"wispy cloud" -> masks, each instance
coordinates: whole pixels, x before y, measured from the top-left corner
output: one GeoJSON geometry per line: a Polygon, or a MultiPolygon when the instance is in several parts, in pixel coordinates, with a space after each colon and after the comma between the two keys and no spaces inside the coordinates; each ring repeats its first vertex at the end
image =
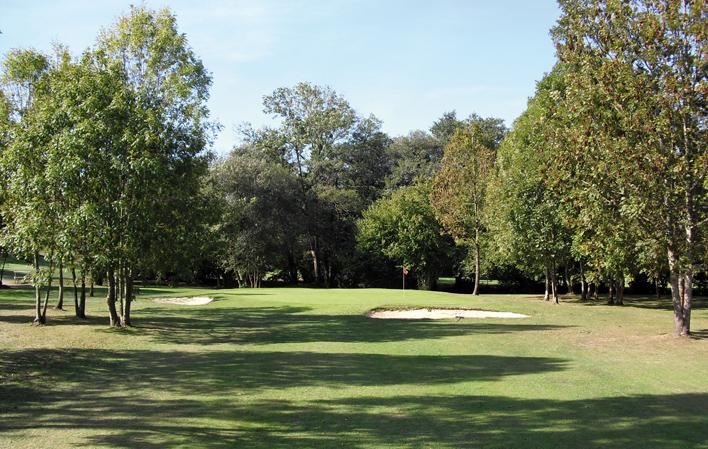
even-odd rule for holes
{"type": "Polygon", "coordinates": [[[218,56],[221,60],[238,63],[263,59],[273,54],[278,44],[287,38],[286,34],[291,28],[292,22],[296,22],[301,26],[307,26],[308,21],[321,19],[335,14],[344,1],[338,1],[315,3],[304,1],[286,1],[280,0],[258,1],[247,0],[233,1],[222,0],[208,3],[208,7],[199,3],[192,3],[176,8],[181,27],[185,30],[193,29],[201,31],[187,34],[194,37],[192,43],[204,56],[218,56]]]}

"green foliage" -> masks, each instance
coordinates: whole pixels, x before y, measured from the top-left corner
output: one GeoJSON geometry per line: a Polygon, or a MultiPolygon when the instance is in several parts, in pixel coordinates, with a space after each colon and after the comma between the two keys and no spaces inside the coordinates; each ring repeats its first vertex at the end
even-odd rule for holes
{"type": "Polygon", "coordinates": [[[562,75],[556,70],[539,82],[535,96],[529,101],[528,108],[515,122],[511,131],[504,139],[499,149],[495,172],[487,193],[487,203],[495,205],[486,212],[493,249],[498,264],[512,263],[532,276],[555,271],[557,265],[570,259],[571,234],[562,221],[565,217],[562,201],[558,194],[549,188],[548,181],[557,155],[554,144],[555,132],[558,126],[555,122],[555,101],[563,92],[562,75]]]}
{"type": "MultiPolygon", "coordinates": [[[[295,180],[295,185],[291,186],[286,201],[290,207],[284,208],[283,223],[294,223],[288,245],[275,245],[280,251],[262,249],[260,266],[289,271],[289,278],[294,281],[301,275],[305,281],[323,282],[327,285],[352,285],[356,280],[355,221],[369,204],[380,196],[384,181],[390,170],[390,159],[387,150],[389,139],[380,129],[381,122],[373,116],[361,118],[344,99],[330,88],[301,83],[291,88],[280,88],[264,98],[265,112],[278,117],[280,121],[279,127],[254,130],[247,127],[243,130],[248,153],[257,158],[264,164],[274,164],[284,169],[272,175],[295,180]]],[[[250,227],[246,225],[241,228],[235,227],[233,237],[243,232],[246,242],[252,239],[245,236],[250,227]]],[[[264,204],[270,214],[275,204],[266,198],[264,204]]],[[[232,157],[234,164],[248,165],[247,161],[232,157]]],[[[264,215],[260,221],[270,221],[264,215]]]]}
{"type": "MultiPolygon", "coordinates": [[[[561,105],[571,126],[567,128],[569,145],[563,147],[558,158],[558,190],[564,190],[569,203],[577,213],[577,226],[584,231],[581,240],[585,242],[602,241],[606,271],[621,271],[636,258],[632,243],[638,240],[652,242],[644,248],[665,247],[671,275],[677,334],[689,334],[693,273],[700,268],[699,257],[703,250],[708,199],[705,193],[706,165],[705,101],[706,73],[704,69],[708,35],[705,31],[705,19],[708,7],[705,2],[658,2],[647,0],[632,2],[583,0],[560,1],[562,15],[553,33],[560,60],[566,67],[566,97],[561,105]]],[[[654,257],[642,257],[646,262],[654,257]]]]}
{"type": "Polygon", "coordinates": [[[369,207],[358,222],[357,240],[362,251],[369,253],[379,253],[396,263],[411,269],[417,274],[420,288],[430,289],[444,264],[451,249],[451,242],[445,237],[429,203],[430,185],[425,183],[418,183],[411,186],[399,189],[390,196],[379,200],[369,207]]]}
{"type": "Polygon", "coordinates": [[[475,283],[474,294],[478,294],[481,274],[481,254],[487,228],[485,216],[486,210],[486,192],[496,156],[495,152],[498,142],[506,130],[499,119],[482,119],[473,115],[465,123],[463,127],[457,128],[445,149],[440,168],[434,177],[430,199],[435,214],[445,230],[454,238],[457,244],[467,249],[474,259],[474,277],[475,283]]]}
{"type": "MultiPolygon", "coordinates": [[[[296,177],[288,168],[263,158],[246,147],[235,151],[224,161],[213,168],[211,175],[214,187],[214,195],[224,203],[220,207],[223,213],[219,220],[216,234],[219,238],[218,256],[223,268],[234,273],[241,284],[257,287],[266,271],[288,266],[289,260],[299,253],[300,239],[304,226],[299,214],[298,192],[299,188],[296,177]]],[[[297,271],[289,273],[297,282],[297,271]]]]}
{"type": "MultiPolygon", "coordinates": [[[[32,51],[15,51],[4,62],[3,83],[17,125],[9,128],[9,140],[0,160],[4,183],[3,217],[5,222],[4,239],[17,255],[37,258],[41,252],[51,260],[63,260],[86,271],[108,271],[111,290],[109,297],[112,325],[118,319],[110,306],[117,296],[123,304],[130,304],[132,279],[140,271],[165,270],[170,263],[186,266],[185,252],[194,254],[200,247],[198,237],[205,228],[202,181],[210,155],[204,151],[211,139],[213,125],[207,121],[206,101],[211,78],[188,46],[184,35],[177,32],[175,18],[167,9],[156,13],[140,6],[118,20],[116,25],[103,31],[95,47],[85,53],[80,60],[73,60],[65,49],[57,45],[54,61],[32,51]]],[[[125,324],[129,324],[129,306],[122,312],[125,324]]]]}
{"type": "Polygon", "coordinates": [[[413,131],[406,136],[402,136],[394,139],[388,150],[392,161],[392,167],[390,175],[386,178],[386,191],[390,193],[402,187],[411,185],[419,178],[423,180],[430,179],[437,172],[443,152],[443,145],[434,137],[422,131],[413,131]]]}

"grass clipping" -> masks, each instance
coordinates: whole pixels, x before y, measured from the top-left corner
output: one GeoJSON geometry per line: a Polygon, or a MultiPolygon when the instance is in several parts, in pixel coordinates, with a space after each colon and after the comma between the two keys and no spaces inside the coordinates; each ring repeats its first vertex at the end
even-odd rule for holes
{"type": "Polygon", "coordinates": [[[383,309],[375,309],[367,313],[368,318],[381,319],[394,319],[411,320],[432,319],[436,320],[447,319],[453,319],[474,318],[478,319],[491,318],[509,318],[513,319],[524,318],[528,318],[528,315],[510,312],[488,311],[481,310],[463,309],[431,308],[415,308],[413,309],[399,309],[395,310],[383,309]]]}
{"type": "Polygon", "coordinates": [[[187,297],[165,298],[157,298],[153,300],[160,303],[172,304],[185,305],[205,305],[211,303],[214,299],[206,296],[199,296],[197,297],[187,297]]]}

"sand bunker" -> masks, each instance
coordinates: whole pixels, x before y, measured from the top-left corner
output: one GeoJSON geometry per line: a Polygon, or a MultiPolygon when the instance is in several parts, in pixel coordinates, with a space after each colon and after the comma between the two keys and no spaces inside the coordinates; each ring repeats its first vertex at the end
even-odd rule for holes
{"type": "Polygon", "coordinates": [[[417,309],[393,310],[373,310],[366,315],[370,318],[381,319],[406,319],[410,320],[427,319],[451,319],[474,318],[527,318],[527,315],[517,313],[462,309],[450,309],[421,308],[417,309]]]}
{"type": "Polygon", "coordinates": [[[209,303],[213,301],[213,298],[202,296],[198,297],[191,297],[169,298],[157,298],[153,300],[161,303],[175,304],[184,305],[204,305],[209,303]]]}

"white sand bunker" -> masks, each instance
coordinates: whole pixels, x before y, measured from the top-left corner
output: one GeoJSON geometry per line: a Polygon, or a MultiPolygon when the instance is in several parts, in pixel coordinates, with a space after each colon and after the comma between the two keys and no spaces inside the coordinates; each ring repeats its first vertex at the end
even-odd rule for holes
{"type": "Polygon", "coordinates": [[[504,312],[477,310],[462,309],[420,308],[418,309],[390,310],[373,310],[366,315],[370,318],[379,319],[405,319],[409,320],[430,319],[451,319],[474,318],[527,318],[527,315],[510,312],[504,312]]]}
{"type": "Polygon", "coordinates": [[[202,296],[198,297],[189,297],[167,298],[157,298],[153,300],[161,303],[175,304],[182,305],[204,305],[209,303],[213,301],[213,298],[202,296]]]}

